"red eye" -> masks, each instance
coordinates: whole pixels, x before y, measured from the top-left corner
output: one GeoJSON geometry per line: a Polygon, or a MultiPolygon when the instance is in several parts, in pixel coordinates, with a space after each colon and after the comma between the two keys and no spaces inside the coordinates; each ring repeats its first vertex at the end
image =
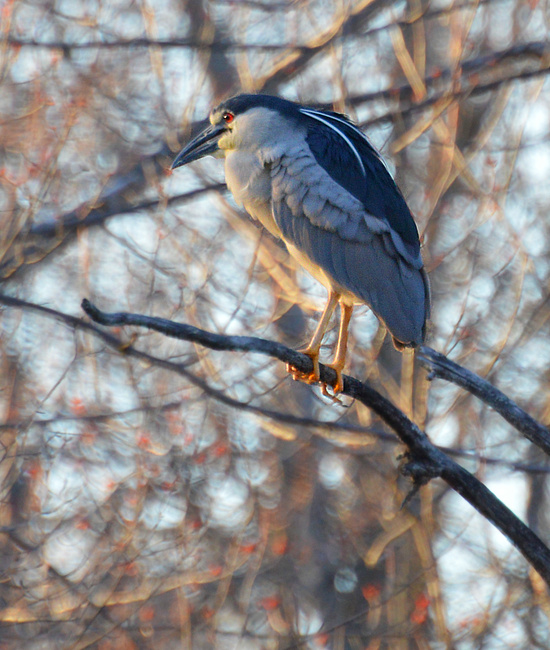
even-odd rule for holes
{"type": "Polygon", "coordinates": [[[226,112],[222,115],[222,119],[223,119],[225,123],[229,124],[230,123],[234,120],[234,115],[230,112],[226,112]]]}

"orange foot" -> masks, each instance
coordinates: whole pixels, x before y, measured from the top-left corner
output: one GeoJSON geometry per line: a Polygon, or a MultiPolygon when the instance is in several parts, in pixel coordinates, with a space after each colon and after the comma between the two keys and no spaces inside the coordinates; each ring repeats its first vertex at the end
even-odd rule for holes
{"type": "Polygon", "coordinates": [[[307,373],[298,370],[290,364],[286,364],[286,369],[295,381],[300,381],[309,384],[321,383],[321,388],[322,394],[337,403],[342,403],[338,397],[338,393],[342,392],[344,387],[341,364],[338,363],[329,365],[336,373],[337,377],[336,383],[332,386],[332,393],[328,392],[329,384],[320,381],[319,358],[319,354],[306,349],[299,351],[310,357],[313,363],[313,372],[307,373]]]}
{"type": "Polygon", "coordinates": [[[312,360],[313,366],[312,372],[306,373],[300,371],[290,364],[286,364],[286,371],[291,374],[293,380],[311,384],[318,383],[320,380],[319,359],[319,355],[318,351],[313,351],[307,348],[299,351],[307,356],[312,360]]]}

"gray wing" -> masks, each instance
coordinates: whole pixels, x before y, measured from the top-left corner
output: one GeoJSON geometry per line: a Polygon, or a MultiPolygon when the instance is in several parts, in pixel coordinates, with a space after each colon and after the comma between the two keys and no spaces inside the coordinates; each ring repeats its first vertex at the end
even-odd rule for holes
{"type": "Polygon", "coordinates": [[[417,345],[423,342],[425,323],[429,310],[428,286],[418,247],[410,246],[387,222],[368,213],[362,203],[334,180],[316,161],[306,147],[298,147],[271,164],[273,216],[284,238],[318,265],[341,287],[371,307],[374,313],[383,321],[394,338],[404,345],[417,345]]]}

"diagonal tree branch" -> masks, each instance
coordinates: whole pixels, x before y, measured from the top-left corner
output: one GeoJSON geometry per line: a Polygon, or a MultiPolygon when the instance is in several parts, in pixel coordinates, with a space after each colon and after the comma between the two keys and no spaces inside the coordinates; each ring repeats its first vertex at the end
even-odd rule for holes
{"type": "MultiPolygon", "coordinates": [[[[345,376],[343,393],[358,400],[378,414],[408,448],[407,456],[408,462],[401,468],[403,473],[411,477],[416,489],[436,477],[440,477],[504,534],[550,586],[550,551],[536,535],[480,481],[434,446],[423,431],[386,398],[368,385],[350,376],[345,376]]],[[[313,370],[310,358],[279,343],[259,338],[219,335],[187,325],[136,314],[102,312],[85,299],[82,307],[92,319],[101,324],[142,326],[176,338],[195,342],[216,350],[255,352],[273,357],[293,365],[300,371],[307,372],[313,370]]],[[[127,356],[143,360],[153,365],[179,374],[213,398],[228,406],[289,423],[302,424],[303,418],[272,411],[241,402],[210,386],[206,381],[190,372],[185,365],[166,361],[125,345],[120,339],[82,320],[52,309],[0,294],[0,304],[21,309],[31,310],[59,320],[75,330],[85,330],[127,356]]],[[[320,364],[321,381],[333,385],[337,379],[334,371],[320,364]]]]}
{"type": "MultiPolygon", "coordinates": [[[[368,385],[350,376],[344,376],[344,394],[357,399],[377,413],[395,432],[407,447],[410,461],[404,467],[404,472],[410,475],[418,486],[437,476],[443,479],[501,531],[511,541],[550,585],[550,551],[532,531],[526,526],[479,481],[433,445],[422,431],[388,400],[368,385]]],[[[252,351],[269,355],[296,366],[300,371],[307,372],[312,369],[311,360],[306,356],[279,343],[253,337],[222,336],[187,325],[181,326],[170,321],[132,314],[105,314],[85,300],[83,306],[89,315],[106,324],[126,324],[141,325],[175,337],[193,341],[217,350],[252,351]]],[[[334,370],[321,365],[321,380],[333,385],[336,380],[334,370]]],[[[176,364],[155,360],[165,367],[174,369],[181,373],[183,369],[176,364]]],[[[208,391],[213,390],[204,382],[185,370],[186,374],[207,387],[208,391]]],[[[222,401],[233,407],[235,401],[223,394],[222,401]]],[[[263,410],[247,405],[248,409],[258,412],[263,410]]],[[[133,354],[139,356],[143,354],[131,349],[133,354]]],[[[263,415],[271,416],[263,411],[263,415]]]]}
{"type": "MultiPolygon", "coordinates": [[[[345,375],[343,393],[358,400],[378,414],[385,423],[389,425],[407,447],[408,462],[402,467],[403,473],[411,477],[417,488],[434,478],[440,477],[502,532],[516,547],[550,585],[550,551],[535,534],[482,483],[431,443],[425,433],[391,402],[367,384],[345,375]]],[[[279,343],[255,337],[227,336],[205,331],[190,325],[177,323],[168,320],[128,313],[104,313],[87,300],[83,300],[82,308],[95,321],[104,325],[131,325],[147,327],[171,337],[195,342],[209,348],[218,350],[254,352],[271,356],[294,366],[303,372],[311,372],[312,364],[310,358],[279,343]]],[[[333,370],[320,364],[321,381],[334,386],[337,377],[333,370]]],[[[440,364],[446,357],[439,355],[440,364]]]]}
{"type": "Polygon", "coordinates": [[[541,448],[546,454],[550,455],[550,431],[527,413],[497,388],[484,379],[467,369],[450,360],[446,356],[427,346],[421,346],[417,354],[417,358],[430,372],[428,379],[439,378],[444,379],[461,387],[477,397],[490,406],[534,444],[541,448]]]}
{"type": "MultiPolygon", "coordinates": [[[[148,328],[174,338],[195,342],[215,350],[255,352],[267,355],[295,366],[307,373],[314,369],[309,358],[279,343],[256,337],[220,335],[200,329],[190,325],[178,323],[165,319],[124,312],[114,313],[102,312],[85,298],[82,304],[82,308],[92,320],[106,326],[131,325],[148,328]]],[[[518,405],[487,381],[452,361],[442,354],[427,346],[421,346],[416,356],[430,372],[429,380],[438,377],[456,384],[474,395],[489,405],[530,440],[550,455],[550,431],[522,409],[518,405]]],[[[323,366],[321,381],[332,386],[336,379],[336,374],[331,368],[323,366]]]]}

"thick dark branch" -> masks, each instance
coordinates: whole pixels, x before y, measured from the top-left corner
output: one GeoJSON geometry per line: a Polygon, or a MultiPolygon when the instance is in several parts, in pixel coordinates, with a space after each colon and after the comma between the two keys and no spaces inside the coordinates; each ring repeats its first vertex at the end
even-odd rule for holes
{"type": "MultiPolygon", "coordinates": [[[[108,313],[101,311],[85,298],[82,303],[83,310],[96,322],[108,326],[131,325],[148,328],[174,338],[191,341],[215,350],[255,352],[270,356],[295,366],[303,372],[311,372],[312,368],[311,360],[306,356],[276,342],[256,337],[221,335],[206,331],[187,324],[181,324],[165,319],[124,312],[108,313]]],[[[422,346],[417,353],[417,357],[429,370],[433,377],[439,377],[455,383],[478,397],[493,408],[532,442],[550,454],[550,431],[534,419],[494,386],[474,373],[456,364],[440,353],[427,346],[422,346]]],[[[336,379],[336,373],[331,369],[322,365],[321,380],[332,386],[336,379]]],[[[386,400],[386,407],[393,405],[386,400]]],[[[344,393],[348,395],[345,384],[344,393]]],[[[376,395],[383,399],[375,390],[376,395]]]]}
{"type": "MultiPolygon", "coordinates": [[[[35,311],[56,319],[75,330],[85,330],[125,355],[146,361],[152,365],[170,370],[184,377],[193,385],[203,390],[205,394],[230,407],[246,411],[284,423],[300,426],[312,426],[312,421],[308,418],[300,417],[259,407],[231,398],[223,392],[211,387],[208,383],[188,370],[185,364],[178,364],[154,357],[127,345],[117,337],[83,320],[47,307],[9,296],[0,294],[0,304],[13,307],[35,311]]],[[[309,373],[312,369],[311,360],[302,354],[279,344],[275,344],[281,351],[285,350],[289,353],[288,358],[294,359],[297,368],[309,373]]],[[[342,430],[338,423],[326,422],[316,422],[314,426],[328,430],[342,430]]],[[[334,371],[329,368],[323,367],[322,371],[334,382],[336,378],[334,371]]],[[[372,433],[362,428],[346,425],[345,430],[354,430],[358,433],[372,433]]],[[[87,302],[90,306],[91,312],[104,316],[109,316],[98,310],[87,302]]],[[[225,337],[236,339],[254,341],[254,337],[225,337]]],[[[256,340],[265,342],[267,350],[271,342],[260,339],[256,340]]],[[[155,319],[162,323],[171,323],[162,319],[155,319]]],[[[183,340],[194,340],[193,338],[177,337],[183,340]]],[[[199,333],[203,331],[192,327],[190,328],[199,333]]],[[[160,324],[157,331],[163,331],[160,324]]],[[[212,338],[219,335],[211,334],[212,338]]],[[[249,349],[253,351],[253,344],[249,349]]],[[[269,356],[278,357],[274,354],[269,356]]],[[[147,321],[149,317],[144,316],[147,321]]]]}
{"type": "MultiPolygon", "coordinates": [[[[532,531],[502,503],[482,483],[435,447],[421,430],[387,399],[369,386],[352,377],[344,376],[344,394],[357,399],[377,413],[395,432],[408,448],[409,461],[404,467],[404,472],[411,476],[417,487],[436,477],[441,477],[506,536],[550,586],[550,551],[532,531]]],[[[281,344],[253,337],[239,337],[218,335],[186,325],[181,325],[166,320],[125,313],[105,314],[86,300],[83,305],[87,313],[101,323],[111,325],[129,325],[144,326],[177,338],[193,341],[218,350],[259,352],[292,364],[306,373],[312,369],[311,359],[281,344]]],[[[292,424],[302,425],[307,419],[268,410],[240,402],[213,388],[205,381],[191,373],[184,365],[166,361],[124,345],[118,338],[84,321],[51,309],[0,294],[0,304],[36,311],[57,319],[76,330],[84,329],[122,353],[179,374],[213,398],[228,406],[292,424]]],[[[331,385],[336,379],[334,371],[321,365],[321,379],[331,385]]]]}
{"type": "MultiPolygon", "coordinates": [[[[345,375],[343,393],[360,401],[379,415],[395,432],[407,447],[410,460],[404,468],[418,486],[437,476],[443,479],[501,531],[512,542],[550,585],[550,551],[532,531],[503,504],[495,496],[492,492],[472,475],[435,447],[421,430],[387,399],[367,384],[345,375]]],[[[85,299],[82,305],[86,313],[95,321],[105,325],[134,325],[146,327],[175,338],[192,341],[216,350],[240,351],[251,351],[271,356],[293,365],[303,372],[309,372],[312,368],[311,360],[306,356],[279,343],[253,337],[228,336],[211,333],[192,326],[135,314],[102,312],[85,299]]],[[[321,380],[332,385],[336,378],[333,370],[321,365],[321,380]]]]}
{"type": "MultiPolygon", "coordinates": [[[[296,366],[299,370],[308,373],[313,371],[313,365],[310,358],[280,343],[256,337],[221,335],[206,331],[187,324],[177,323],[170,320],[125,312],[109,313],[100,310],[85,298],[82,302],[82,309],[92,320],[102,325],[111,326],[131,325],[148,328],[173,338],[194,342],[214,350],[255,352],[266,355],[296,366]]],[[[326,373],[322,378],[326,383],[331,384],[336,380],[336,374],[331,368],[325,368],[326,373]]]]}
{"type": "Polygon", "coordinates": [[[550,431],[522,409],[503,393],[483,378],[450,360],[442,354],[427,346],[422,346],[416,356],[430,372],[429,378],[442,378],[463,388],[477,397],[490,406],[534,444],[541,448],[545,453],[550,455],[550,431]]]}

